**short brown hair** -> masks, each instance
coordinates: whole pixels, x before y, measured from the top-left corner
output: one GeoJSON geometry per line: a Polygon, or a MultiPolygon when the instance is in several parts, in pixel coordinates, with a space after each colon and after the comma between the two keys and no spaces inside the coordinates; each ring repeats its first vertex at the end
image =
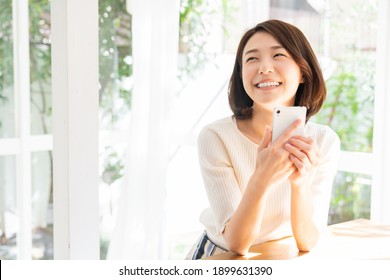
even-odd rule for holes
{"type": "Polygon", "coordinates": [[[279,20],[269,20],[258,24],[246,32],[243,36],[238,47],[233,72],[230,79],[229,86],[229,103],[235,117],[240,119],[251,118],[252,112],[253,100],[247,94],[244,88],[242,80],[242,58],[244,49],[249,39],[257,32],[265,32],[273,36],[287,51],[298,65],[303,76],[305,82],[299,85],[295,97],[295,106],[307,106],[307,115],[306,120],[317,113],[321,108],[326,96],[326,86],[319,63],[308,41],[303,33],[295,26],[279,20]]]}

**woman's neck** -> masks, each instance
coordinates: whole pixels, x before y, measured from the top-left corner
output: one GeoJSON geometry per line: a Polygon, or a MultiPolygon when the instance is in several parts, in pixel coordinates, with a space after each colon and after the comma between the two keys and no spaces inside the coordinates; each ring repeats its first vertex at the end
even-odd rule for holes
{"type": "Polygon", "coordinates": [[[256,135],[257,134],[263,138],[263,135],[266,124],[267,125],[271,127],[272,125],[272,111],[261,109],[254,109],[253,112],[251,120],[252,124],[253,131],[257,131],[256,135]]]}
{"type": "Polygon", "coordinates": [[[265,127],[267,125],[271,127],[272,123],[272,111],[261,109],[254,108],[251,118],[246,119],[237,121],[237,125],[239,130],[247,137],[255,143],[259,144],[264,137],[265,127]]]}

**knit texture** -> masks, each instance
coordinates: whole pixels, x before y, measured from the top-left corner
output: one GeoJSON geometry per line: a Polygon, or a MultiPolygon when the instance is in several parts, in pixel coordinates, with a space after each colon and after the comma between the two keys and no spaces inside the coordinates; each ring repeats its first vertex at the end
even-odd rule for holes
{"type": "MultiPolygon", "coordinates": [[[[200,167],[210,206],[201,213],[200,221],[204,226],[211,240],[220,246],[226,248],[222,233],[226,224],[237,208],[250,178],[255,170],[258,145],[250,140],[239,131],[234,117],[228,117],[210,124],[203,128],[198,137],[198,150],[200,167]]],[[[312,174],[310,180],[315,202],[314,217],[320,228],[326,227],[333,180],[337,169],[340,150],[340,142],[338,136],[333,130],[326,126],[309,122],[305,125],[304,134],[313,138],[319,147],[321,157],[319,163],[312,174]]],[[[290,184],[287,179],[270,190],[266,200],[266,207],[259,235],[255,241],[255,244],[292,235],[290,219],[290,184]]]]}

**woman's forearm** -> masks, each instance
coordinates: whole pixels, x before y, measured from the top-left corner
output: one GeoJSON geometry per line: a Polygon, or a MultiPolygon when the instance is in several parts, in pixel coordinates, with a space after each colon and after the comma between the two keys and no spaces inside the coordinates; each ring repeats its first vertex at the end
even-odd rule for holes
{"type": "Polygon", "coordinates": [[[319,231],[314,221],[313,216],[314,204],[312,194],[310,187],[305,187],[293,185],[291,187],[291,224],[294,237],[296,241],[297,246],[300,251],[308,251],[312,249],[316,244],[319,238],[319,231]]]}
{"type": "Polygon", "coordinates": [[[252,176],[244,193],[241,201],[236,211],[227,224],[223,233],[224,238],[229,250],[240,255],[245,255],[248,251],[250,246],[252,245],[259,233],[265,207],[265,195],[266,197],[265,188],[261,184],[259,178],[252,176]]]}

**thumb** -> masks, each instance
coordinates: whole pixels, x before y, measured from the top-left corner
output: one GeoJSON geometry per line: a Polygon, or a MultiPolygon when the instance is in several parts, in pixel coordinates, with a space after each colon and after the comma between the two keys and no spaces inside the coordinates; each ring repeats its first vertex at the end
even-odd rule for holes
{"type": "Polygon", "coordinates": [[[265,132],[261,143],[259,147],[260,149],[264,149],[264,148],[268,147],[271,141],[272,133],[270,126],[266,125],[265,128],[265,132]]]}

